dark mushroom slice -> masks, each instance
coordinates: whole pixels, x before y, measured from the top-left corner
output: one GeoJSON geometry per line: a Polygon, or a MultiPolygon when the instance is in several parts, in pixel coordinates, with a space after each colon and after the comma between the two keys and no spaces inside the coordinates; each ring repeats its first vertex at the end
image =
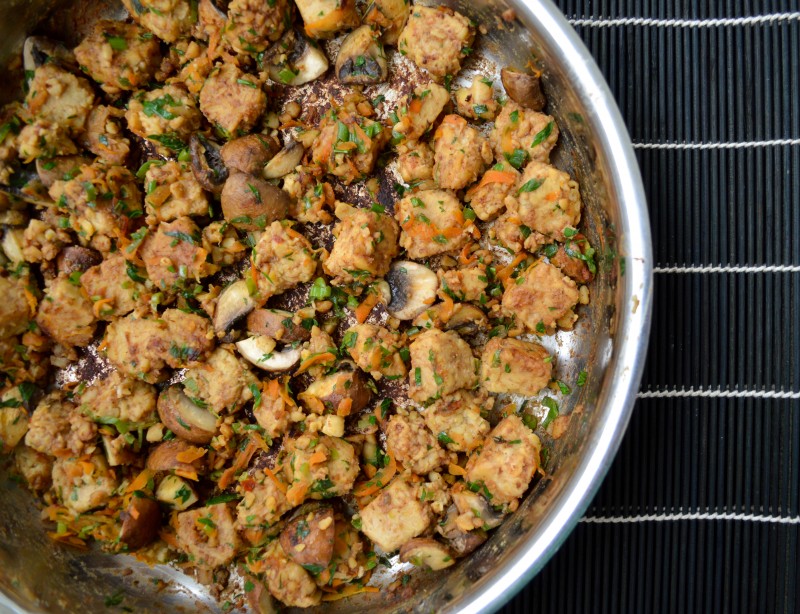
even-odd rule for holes
{"type": "Polygon", "coordinates": [[[368,385],[367,376],[350,361],[343,361],[337,366],[338,372],[319,378],[310,384],[306,390],[298,395],[298,399],[309,409],[318,413],[320,409],[318,402],[321,402],[325,411],[336,412],[341,402],[346,399],[350,399],[349,415],[357,413],[369,403],[371,396],[371,391],[368,385]]]}
{"type": "Polygon", "coordinates": [[[251,294],[250,290],[246,281],[242,280],[237,280],[225,288],[220,294],[217,300],[213,321],[215,331],[219,333],[223,333],[230,329],[237,320],[251,312],[256,307],[256,302],[251,294]]]}
{"type": "Polygon", "coordinates": [[[424,311],[435,299],[439,284],[438,276],[429,268],[412,261],[398,261],[393,263],[386,277],[391,293],[391,300],[387,308],[390,315],[401,320],[411,320],[424,311]]]}
{"type": "Polygon", "coordinates": [[[224,164],[230,170],[257,176],[261,174],[264,167],[280,150],[280,144],[275,137],[257,134],[253,134],[237,138],[228,142],[221,148],[220,153],[224,164]]]}
{"type": "Polygon", "coordinates": [[[36,206],[46,208],[53,207],[54,203],[50,197],[47,188],[42,182],[34,164],[26,164],[17,169],[11,177],[9,185],[0,184],[0,192],[4,193],[13,199],[18,199],[36,206]]]}
{"type": "Polygon", "coordinates": [[[72,52],[65,46],[61,43],[44,36],[28,36],[23,45],[23,61],[24,69],[31,72],[35,71],[38,67],[48,63],[55,63],[66,69],[73,71],[78,71],[78,65],[72,52]]]}
{"type": "Polygon", "coordinates": [[[409,562],[418,567],[435,571],[441,570],[451,566],[455,563],[454,555],[448,547],[431,538],[412,538],[400,548],[399,557],[402,562],[409,562]]]}
{"type": "Polygon", "coordinates": [[[160,419],[177,437],[196,444],[206,444],[210,442],[216,432],[216,417],[207,409],[200,405],[206,405],[201,401],[192,399],[183,393],[178,386],[172,386],[161,392],[157,404],[157,409],[160,419]]]}
{"type": "Polygon", "coordinates": [[[290,138],[285,145],[263,168],[263,176],[267,179],[276,179],[285,176],[293,171],[300,165],[305,153],[305,149],[302,144],[290,138]]]}
{"type": "Polygon", "coordinates": [[[275,46],[275,52],[268,58],[268,73],[271,80],[277,83],[293,86],[299,86],[315,80],[323,75],[329,69],[329,62],[324,52],[315,42],[292,30],[286,33],[283,37],[275,46]]]}
{"type": "Polygon", "coordinates": [[[190,463],[178,459],[179,454],[189,451],[194,446],[187,441],[180,439],[173,439],[168,441],[160,443],[151,449],[146,461],[146,468],[156,472],[163,471],[179,471],[183,473],[190,473],[195,472],[199,474],[205,472],[205,462],[204,457],[193,461],[190,463]]]}
{"type": "Polygon", "coordinates": [[[78,246],[68,246],[61,250],[56,261],[58,270],[60,274],[68,275],[76,271],[84,272],[90,268],[99,264],[102,262],[102,255],[94,249],[78,246]]]}
{"type": "Polygon", "coordinates": [[[409,5],[408,0],[372,0],[364,14],[364,23],[381,29],[383,43],[390,45],[396,45],[403,27],[404,28],[409,16],[409,5]]]}
{"type": "Polygon", "coordinates": [[[458,557],[462,557],[471,553],[487,540],[488,536],[484,530],[480,529],[469,531],[463,531],[456,523],[456,518],[460,515],[456,506],[453,504],[448,507],[445,517],[437,526],[436,530],[443,538],[453,553],[458,557]]]}
{"type": "Polygon", "coordinates": [[[88,156],[80,155],[69,155],[67,156],[61,156],[50,159],[38,158],[35,163],[37,173],[41,182],[46,188],[50,188],[55,181],[76,176],[80,172],[82,165],[92,165],[93,159],[88,156]]]}
{"type": "Polygon", "coordinates": [[[161,525],[161,511],[157,502],[145,496],[139,496],[135,492],[128,507],[128,508],[120,513],[120,519],[122,524],[118,541],[127,545],[129,550],[137,550],[153,542],[156,538],[161,525]]]}
{"type": "Polygon", "coordinates": [[[507,94],[513,101],[522,106],[537,111],[541,111],[547,103],[541,88],[540,77],[537,75],[531,75],[526,73],[518,72],[510,68],[504,68],[501,72],[501,79],[507,94]]]}
{"type": "Polygon", "coordinates": [[[247,331],[253,335],[262,335],[284,343],[292,343],[309,339],[310,333],[306,328],[293,322],[294,313],[275,309],[257,309],[248,314],[246,325],[247,331]]]}
{"type": "Polygon", "coordinates": [[[194,175],[200,186],[216,195],[220,194],[229,175],[229,172],[223,161],[219,145],[200,134],[194,134],[190,140],[191,166],[194,175]]]}
{"type": "Polygon", "coordinates": [[[258,177],[234,171],[228,178],[222,191],[220,199],[222,212],[226,220],[237,229],[248,231],[263,230],[273,222],[286,218],[291,201],[291,197],[283,190],[258,177]]]}
{"type": "Polygon", "coordinates": [[[335,533],[334,510],[330,505],[320,504],[307,504],[299,508],[280,534],[280,542],[281,546],[288,556],[303,567],[323,570],[328,566],[333,555],[335,533]]]}
{"type": "Polygon", "coordinates": [[[472,514],[482,522],[482,529],[487,530],[498,527],[503,521],[505,514],[501,512],[496,511],[481,494],[473,492],[469,489],[456,486],[453,490],[453,501],[457,508],[460,514],[472,514]]]}
{"type": "Polygon", "coordinates": [[[267,587],[259,578],[248,573],[244,567],[240,567],[239,571],[244,580],[245,589],[245,597],[250,610],[255,614],[278,614],[279,610],[276,606],[274,600],[267,587]]]}
{"type": "Polygon", "coordinates": [[[413,320],[412,325],[424,330],[434,327],[446,330],[453,330],[462,335],[471,335],[486,329],[488,319],[485,313],[477,307],[468,303],[456,303],[448,320],[443,323],[439,317],[444,304],[440,303],[427,308],[413,320]]]}
{"type": "Polygon", "coordinates": [[[379,33],[370,26],[365,25],[358,28],[349,34],[342,43],[337,58],[335,69],[337,78],[341,83],[366,85],[378,83],[386,80],[388,73],[388,64],[379,33]]]}

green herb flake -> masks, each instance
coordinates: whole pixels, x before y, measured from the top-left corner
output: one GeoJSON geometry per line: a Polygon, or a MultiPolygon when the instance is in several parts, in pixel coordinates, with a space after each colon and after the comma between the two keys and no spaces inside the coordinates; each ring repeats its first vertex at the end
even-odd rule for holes
{"type": "Polygon", "coordinates": [[[534,178],[525,183],[517,192],[518,195],[524,193],[529,193],[534,191],[542,186],[545,181],[534,178]]]}
{"type": "Polygon", "coordinates": [[[586,383],[588,376],[588,375],[587,371],[583,370],[582,369],[579,373],[576,383],[577,387],[583,387],[586,383]]]}
{"type": "Polygon", "coordinates": [[[551,120],[543,129],[536,134],[530,148],[536,147],[545,141],[551,134],[553,129],[553,123],[551,120]]]}

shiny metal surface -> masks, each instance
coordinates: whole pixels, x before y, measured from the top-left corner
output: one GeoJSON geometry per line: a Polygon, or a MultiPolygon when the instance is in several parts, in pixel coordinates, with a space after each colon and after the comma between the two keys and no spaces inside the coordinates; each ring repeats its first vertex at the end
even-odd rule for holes
{"type": "MultiPolygon", "coordinates": [[[[548,475],[534,487],[518,510],[476,553],[441,574],[415,574],[406,589],[326,604],[325,611],[426,612],[490,612],[496,610],[541,569],[574,527],[600,484],[621,441],[634,402],[644,361],[649,329],[652,293],[652,265],[649,224],[641,179],[627,132],[609,91],[586,48],[550,0],[483,1],[450,3],[488,29],[476,54],[504,65],[524,66],[530,60],[542,69],[549,113],[555,116],[563,133],[553,161],[578,178],[585,206],[583,226],[600,256],[599,275],[591,287],[592,303],[582,310],[578,327],[571,333],[559,333],[547,346],[559,357],[559,375],[572,383],[581,369],[589,371],[588,383],[563,403],[560,412],[572,414],[564,437],[544,442],[549,451],[548,475]],[[510,24],[499,17],[511,7],[520,21],[510,24]]],[[[53,612],[102,611],[109,596],[122,595],[121,606],[137,612],[222,611],[202,585],[169,566],[146,567],[130,557],[74,552],[49,542],[32,497],[2,474],[0,478],[0,612],[53,612]]],[[[18,51],[23,39],[56,3],[45,0],[27,2],[0,0],[0,67],[18,51]]],[[[100,14],[116,14],[119,5],[109,0],[67,3],[43,27],[75,45],[85,25],[100,14]]],[[[9,85],[13,70],[3,73],[0,101],[16,95],[9,85]]],[[[382,574],[388,579],[407,566],[396,566],[382,574]]],[[[486,67],[468,64],[464,74],[486,67]]]]}

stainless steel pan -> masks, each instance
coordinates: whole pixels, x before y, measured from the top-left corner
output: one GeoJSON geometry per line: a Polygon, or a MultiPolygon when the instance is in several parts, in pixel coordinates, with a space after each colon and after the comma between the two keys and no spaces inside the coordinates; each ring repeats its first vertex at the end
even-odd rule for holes
{"type": "MultiPolygon", "coordinates": [[[[556,441],[544,441],[549,452],[548,475],[534,487],[516,513],[475,553],[444,573],[418,574],[401,591],[356,597],[324,606],[327,611],[429,612],[489,612],[498,608],[538,572],[566,538],[586,508],[604,476],[622,439],[640,380],[648,337],[652,287],[652,262],[648,216],[640,176],[626,129],[609,91],[586,48],[550,0],[478,0],[474,2],[447,2],[486,28],[475,62],[492,60],[499,66],[510,64],[520,67],[531,61],[542,69],[549,114],[556,116],[562,135],[553,162],[578,178],[584,200],[584,229],[600,256],[599,274],[591,288],[592,302],[582,312],[576,331],[558,334],[551,344],[573,381],[582,368],[589,372],[588,382],[560,411],[572,414],[566,434],[556,441]],[[517,18],[509,22],[501,16],[510,9],[517,18]]],[[[69,551],[49,541],[32,497],[0,473],[0,612],[98,612],[110,606],[137,612],[222,611],[205,587],[167,565],[150,568],[129,557],[69,551]]],[[[94,18],[120,14],[119,4],[111,0],[68,1],[38,0],[0,0],[0,67],[18,54],[25,35],[43,30],[75,45],[94,18]]],[[[15,97],[13,61],[10,69],[0,69],[0,102],[15,97]]],[[[397,565],[374,577],[388,579],[404,569],[397,565]]]]}

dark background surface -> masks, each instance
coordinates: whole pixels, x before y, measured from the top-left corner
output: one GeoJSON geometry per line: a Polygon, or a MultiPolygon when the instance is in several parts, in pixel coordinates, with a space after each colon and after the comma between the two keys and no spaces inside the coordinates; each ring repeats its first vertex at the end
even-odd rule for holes
{"type": "Polygon", "coordinates": [[[556,0],[593,54],[619,104],[634,143],[648,195],[656,266],[653,328],[642,390],[620,452],[584,519],[544,569],[502,612],[506,613],[684,612],[800,612],[800,499],[800,33],[800,0],[739,2],[675,0],[556,0]]]}

